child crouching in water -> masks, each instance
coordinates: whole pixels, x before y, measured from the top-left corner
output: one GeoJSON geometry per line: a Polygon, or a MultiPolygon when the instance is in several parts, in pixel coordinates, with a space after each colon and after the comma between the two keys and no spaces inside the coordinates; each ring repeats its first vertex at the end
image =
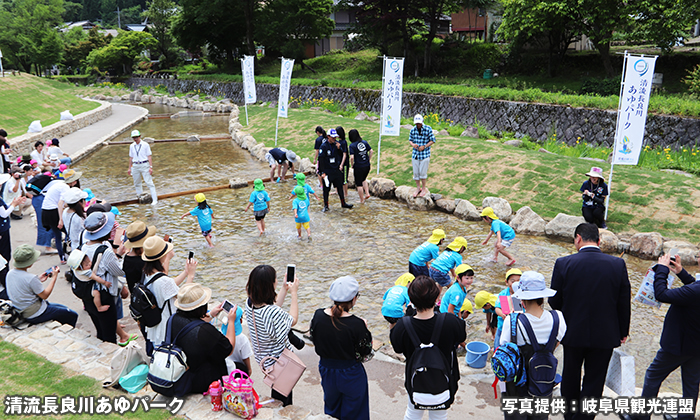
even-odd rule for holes
{"type": "Polygon", "coordinates": [[[261,236],[265,233],[265,223],[264,219],[266,215],[270,210],[270,198],[265,189],[262,179],[254,179],[254,191],[251,193],[248,204],[243,212],[247,212],[252,204],[255,220],[261,236]]]}
{"type": "Polygon", "coordinates": [[[460,316],[461,309],[466,299],[468,290],[474,280],[474,271],[468,264],[460,264],[455,270],[456,276],[455,281],[444,294],[440,306],[440,313],[451,313],[456,316],[460,316]]]}
{"type": "Polygon", "coordinates": [[[311,239],[310,220],[308,212],[310,201],[307,196],[304,187],[298,186],[293,189],[296,197],[293,201],[294,214],[298,236],[301,240],[301,231],[302,225],[306,230],[308,239],[311,239]]]}
{"type": "Polygon", "coordinates": [[[393,328],[400,318],[404,317],[404,307],[408,308],[411,303],[408,294],[408,286],[415,278],[413,274],[409,273],[405,273],[398,278],[393,286],[386,291],[383,297],[383,303],[381,311],[383,316],[390,324],[390,328],[393,328]]]}
{"type": "Polygon", "coordinates": [[[213,211],[206,201],[206,196],[202,193],[198,193],[194,196],[198,206],[181,216],[181,219],[188,215],[192,215],[197,217],[201,232],[207,242],[209,247],[214,247],[211,234],[212,228],[213,211]]]}
{"type": "Polygon", "coordinates": [[[516,261],[514,258],[506,249],[511,246],[516,236],[514,230],[507,224],[498,218],[491,207],[487,207],[482,210],[481,215],[483,221],[490,225],[491,229],[486,239],[481,243],[485,246],[493,235],[496,234],[497,239],[494,247],[495,249],[494,256],[491,262],[497,262],[499,252],[510,260],[506,265],[511,267],[516,261]]]}

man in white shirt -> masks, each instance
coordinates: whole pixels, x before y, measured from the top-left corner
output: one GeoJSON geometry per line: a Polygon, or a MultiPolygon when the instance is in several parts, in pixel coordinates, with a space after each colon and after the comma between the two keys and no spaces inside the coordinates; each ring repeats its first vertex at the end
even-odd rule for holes
{"type": "Polygon", "coordinates": [[[30,153],[31,158],[36,161],[38,165],[37,168],[42,171],[46,171],[51,169],[49,165],[47,164],[46,159],[45,150],[45,146],[43,142],[39,140],[34,144],[35,150],[30,153]]]}
{"type": "MultiPolygon", "coordinates": [[[[17,166],[12,166],[10,171],[11,177],[4,186],[3,191],[3,201],[6,203],[10,203],[17,197],[26,196],[26,182],[22,176],[23,173],[22,169],[17,166]]],[[[31,202],[26,200],[23,204],[16,206],[10,216],[11,219],[17,220],[22,219],[23,210],[31,206],[31,202]]]]}
{"type": "Polygon", "coordinates": [[[131,136],[134,141],[130,146],[129,157],[129,165],[128,174],[132,176],[134,180],[134,185],[137,195],[141,196],[143,192],[142,185],[142,180],[149,187],[152,199],[152,205],[156,205],[158,200],[156,190],[152,179],[153,167],[151,150],[149,144],[141,140],[141,136],[139,130],[133,130],[131,136]]]}

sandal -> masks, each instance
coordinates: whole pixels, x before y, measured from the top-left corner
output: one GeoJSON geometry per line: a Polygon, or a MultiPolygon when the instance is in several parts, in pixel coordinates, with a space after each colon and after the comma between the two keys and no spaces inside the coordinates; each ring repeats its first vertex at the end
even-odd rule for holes
{"type": "Polygon", "coordinates": [[[128,344],[129,343],[137,339],[139,337],[135,334],[133,334],[124,342],[118,342],[118,345],[122,347],[126,347],[128,344]]]}

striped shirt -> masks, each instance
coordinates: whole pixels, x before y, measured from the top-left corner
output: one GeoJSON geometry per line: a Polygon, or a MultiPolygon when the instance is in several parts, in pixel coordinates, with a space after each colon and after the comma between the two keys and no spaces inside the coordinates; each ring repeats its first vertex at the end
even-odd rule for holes
{"type": "MultiPolygon", "coordinates": [[[[431,142],[435,143],[436,141],[433,131],[431,127],[424,124],[420,133],[415,125],[411,130],[409,134],[409,141],[419,146],[424,146],[431,142]]],[[[415,149],[412,150],[412,158],[417,160],[421,160],[425,159],[430,158],[431,151],[431,147],[427,147],[422,151],[415,149]]]]}
{"type": "MultiPolygon", "coordinates": [[[[279,357],[286,347],[291,350],[291,345],[288,338],[288,334],[291,329],[293,321],[293,317],[277,305],[266,305],[261,308],[252,308],[249,298],[246,304],[246,321],[249,327],[250,339],[257,364],[259,364],[266,356],[279,357]],[[253,322],[253,312],[256,316],[253,322]]],[[[268,359],[264,365],[264,369],[273,365],[276,361],[268,359]]]]}

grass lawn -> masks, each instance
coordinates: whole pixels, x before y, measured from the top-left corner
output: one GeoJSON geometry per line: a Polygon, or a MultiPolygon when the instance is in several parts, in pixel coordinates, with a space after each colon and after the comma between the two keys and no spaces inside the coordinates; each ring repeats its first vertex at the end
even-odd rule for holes
{"type": "MultiPolygon", "coordinates": [[[[581,203],[580,186],[588,178],[584,175],[593,166],[602,166],[607,175],[611,165],[571,157],[543,153],[465,137],[439,137],[432,153],[428,185],[431,191],[451,197],[468,199],[478,207],[486,196],[497,196],[507,199],[515,211],[526,204],[542,216],[550,219],[561,213],[580,215],[581,203]]],[[[617,165],[614,173],[608,226],[616,233],[631,233],[656,231],[669,238],[684,239],[697,243],[700,239],[700,192],[697,188],[697,178],[629,166],[617,165]]],[[[314,129],[319,124],[327,130],[342,125],[346,132],[355,127],[374,150],[373,168],[370,177],[376,176],[376,156],[379,127],[377,123],[346,118],[323,111],[303,109],[289,109],[289,119],[280,119],[278,144],[313,160],[314,129]]],[[[392,178],[399,185],[413,185],[408,138],[408,130],[402,129],[400,137],[382,137],[381,177],[392,178]]],[[[269,147],[274,147],[276,108],[249,106],[250,127],[245,127],[245,111],[241,108],[241,123],[246,131],[269,147]]]]}
{"type": "MultiPolygon", "coordinates": [[[[94,379],[81,375],[53,363],[31,352],[22,349],[10,343],[0,341],[0,387],[0,393],[4,396],[25,396],[30,397],[57,396],[61,398],[65,396],[72,396],[76,401],[76,411],[79,396],[105,396],[111,398],[127,394],[111,389],[105,389],[94,379]]],[[[102,419],[125,419],[156,420],[174,418],[168,411],[160,409],[154,409],[144,413],[142,406],[134,413],[128,412],[123,415],[113,413],[108,415],[98,415],[102,419]]],[[[65,419],[83,419],[94,418],[94,415],[65,415],[50,417],[65,419]]],[[[49,418],[49,416],[19,416],[13,415],[2,418],[49,418]]],[[[5,413],[5,398],[3,398],[0,412],[5,413]]],[[[58,403],[60,412],[61,403],[59,399],[58,403]]]]}
{"type": "Polygon", "coordinates": [[[43,128],[60,120],[60,112],[68,110],[75,116],[81,113],[97,108],[100,104],[90,101],[86,101],[76,97],[73,92],[66,90],[73,85],[43,78],[39,78],[22,72],[20,76],[8,76],[0,79],[0,92],[4,98],[3,105],[0,109],[0,128],[4,128],[11,138],[24,134],[32,121],[40,120],[43,128]]]}

